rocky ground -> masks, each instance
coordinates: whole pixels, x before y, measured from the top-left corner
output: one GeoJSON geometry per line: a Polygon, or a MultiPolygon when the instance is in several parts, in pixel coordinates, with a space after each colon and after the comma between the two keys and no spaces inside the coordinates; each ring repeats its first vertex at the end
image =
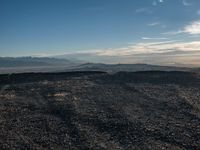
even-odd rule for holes
{"type": "Polygon", "coordinates": [[[168,149],[173,150],[192,149],[196,150],[200,149],[200,74],[181,72],[156,72],[144,72],[128,73],[122,72],[113,74],[109,74],[101,72],[89,72],[61,73],[53,74],[49,73],[43,74],[30,74],[0,75],[0,149],[47,149],[58,149],[62,150],[66,149],[79,150],[95,149],[102,150],[128,150],[139,149],[144,150],[148,149],[159,150],[163,150],[168,149]]]}

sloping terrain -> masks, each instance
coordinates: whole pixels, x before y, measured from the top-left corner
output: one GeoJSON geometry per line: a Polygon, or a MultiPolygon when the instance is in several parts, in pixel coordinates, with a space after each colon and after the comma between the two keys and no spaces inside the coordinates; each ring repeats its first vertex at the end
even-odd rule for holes
{"type": "Polygon", "coordinates": [[[151,72],[142,72],[130,73],[122,72],[111,74],[100,72],[84,72],[33,74],[22,74],[0,75],[0,149],[86,149],[91,149],[128,150],[139,149],[143,150],[147,149],[162,150],[168,149],[172,150],[189,149],[200,149],[200,74],[185,72],[151,72]]]}
{"type": "Polygon", "coordinates": [[[156,70],[163,71],[182,71],[199,72],[199,68],[182,67],[168,66],[162,66],[146,64],[113,64],[91,63],[86,63],[82,61],[75,59],[70,58],[66,59],[57,58],[45,57],[18,57],[14,58],[10,57],[0,57],[0,74],[22,73],[28,73],[32,72],[36,73],[47,72],[63,72],[84,71],[102,71],[107,72],[114,73],[122,71],[128,72],[147,71],[158,71],[156,70]]]}
{"type": "Polygon", "coordinates": [[[65,70],[69,68],[72,68],[80,64],[80,62],[76,61],[63,59],[59,59],[47,57],[15,57],[17,58],[11,57],[0,57],[0,74],[12,73],[16,73],[33,72],[55,72],[65,70]]]}
{"type": "Polygon", "coordinates": [[[63,65],[72,64],[72,62],[68,60],[64,59],[60,59],[44,57],[15,57],[17,58],[11,57],[0,57],[0,68],[18,67],[34,67],[49,66],[53,66],[51,65],[56,66],[63,65]]]}
{"type": "Polygon", "coordinates": [[[127,72],[131,72],[146,71],[179,71],[192,71],[192,68],[184,67],[166,66],[162,66],[146,64],[110,64],[92,63],[85,63],[80,65],[75,68],[74,69],[74,70],[91,71],[99,71],[114,72],[116,72],[114,73],[123,71],[127,72]]]}

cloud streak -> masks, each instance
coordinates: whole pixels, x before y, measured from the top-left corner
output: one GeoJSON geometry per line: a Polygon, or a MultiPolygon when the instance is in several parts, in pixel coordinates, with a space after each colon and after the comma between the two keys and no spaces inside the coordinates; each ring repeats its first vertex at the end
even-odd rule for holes
{"type": "Polygon", "coordinates": [[[135,10],[135,13],[140,14],[140,13],[143,14],[152,14],[154,12],[148,8],[139,8],[135,10]]]}
{"type": "Polygon", "coordinates": [[[148,26],[156,26],[160,25],[160,22],[155,22],[148,24],[148,26]]]}
{"type": "Polygon", "coordinates": [[[198,21],[196,21],[192,22],[184,27],[183,29],[176,31],[171,31],[163,33],[163,34],[168,35],[175,35],[185,33],[193,35],[199,35],[200,33],[200,20],[198,21]]]}
{"type": "Polygon", "coordinates": [[[200,21],[197,21],[193,22],[185,27],[183,31],[183,32],[191,34],[200,34],[200,21]]]}
{"type": "Polygon", "coordinates": [[[68,53],[64,55],[62,55],[66,58],[74,58],[85,61],[89,62],[110,63],[143,63],[160,65],[183,64],[190,64],[194,66],[200,66],[200,41],[179,41],[167,40],[169,41],[143,42],[135,43],[119,48],[96,49],[87,50],[85,51],[81,51],[74,53],[68,53]]]}
{"type": "Polygon", "coordinates": [[[200,15],[200,10],[198,10],[197,13],[197,15],[200,15]]]}
{"type": "Polygon", "coordinates": [[[157,6],[157,1],[153,1],[152,5],[155,6],[157,6]]]}
{"type": "Polygon", "coordinates": [[[164,37],[154,38],[156,37],[142,37],[143,40],[167,40],[169,38],[164,37]]]}
{"type": "Polygon", "coordinates": [[[183,0],[182,3],[184,6],[191,6],[192,4],[187,1],[188,0],[183,0]]]}
{"type": "Polygon", "coordinates": [[[139,54],[157,53],[162,54],[163,52],[175,50],[190,52],[192,51],[193,52],[195,51],[200,52],[200,41],[185,42],[169,41],[165,41],[163,42],[147,42],[130,45],[126,47],[115,49],[107,49],[101,50],[101,52],[96,53],[97,55],[102,56],[127,56],[139,54]]]}

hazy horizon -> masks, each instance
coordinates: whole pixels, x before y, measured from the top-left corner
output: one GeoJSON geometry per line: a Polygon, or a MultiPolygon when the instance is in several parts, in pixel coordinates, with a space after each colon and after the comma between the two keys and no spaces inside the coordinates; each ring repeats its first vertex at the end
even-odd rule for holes
{"type": "Polygon", "coordinates": [[[196,0],[116,0],[89,0],[85,1],[79,0],[17,0],[0,0],[0,17],[1,21],[0,28],[0,57],[7,57],[33,56],[42,57],[50,57],[70,59],[72,58],[83,61],[105,63],[132,63],[136,64],[141,63],[147,64],[166,65],[180,64],[187,65],[200,66],[200,1],[196,0]]]}

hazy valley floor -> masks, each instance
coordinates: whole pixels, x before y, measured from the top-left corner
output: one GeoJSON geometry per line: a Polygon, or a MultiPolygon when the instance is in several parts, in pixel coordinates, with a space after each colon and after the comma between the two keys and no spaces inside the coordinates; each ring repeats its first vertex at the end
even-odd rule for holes
{"type": "Polygon", "coordinates": [[[160,150],[168,149],[172,150],[187,149],[200,149],[200,74],[181,72],[149,72],[123,73],[109,74],[101,72],[80,72],[79,73],[33,74],[0,75],[0,149],[86,149],[103,149],[114,150],[118,149],[127,150],[139,149],[143,150],[148,149],[160,150]]]}

